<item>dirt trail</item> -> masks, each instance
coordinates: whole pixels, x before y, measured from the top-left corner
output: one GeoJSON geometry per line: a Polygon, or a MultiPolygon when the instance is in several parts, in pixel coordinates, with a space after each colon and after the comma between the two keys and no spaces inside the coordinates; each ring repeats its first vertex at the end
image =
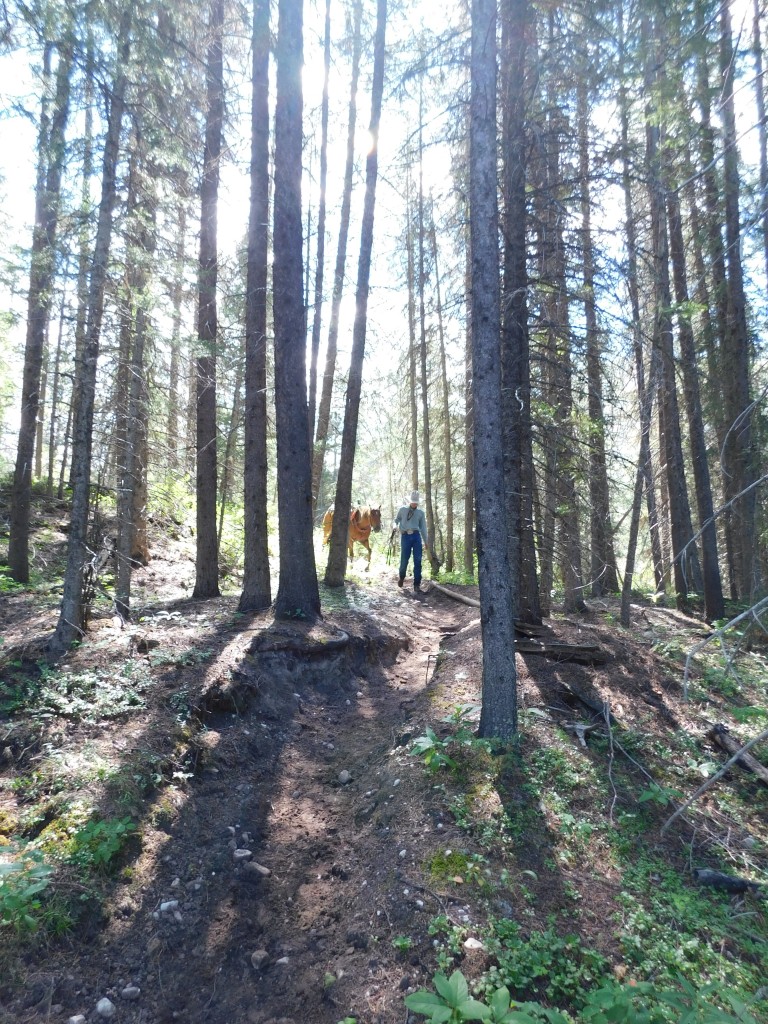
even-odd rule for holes
{"type": "MultiPolygon", "coordinates": [[[[439,897],[419,888],[420,844],[454,827],[423,799],[423,766],[407,754],[408,737],[436,713],[429,702],[443,703],[430,681],[443,638],[457,632],[478,613],[435,592],[420,596],[398,591],[388,573],[349,591],[354,608],[330,615],[312,631],[301,625],[275,628],[266,616],[218,630],[212,659],[205,668],[169,670],[162,693],[139,727],[117,727],[109,738],[115,750],[131,750],[174,731],[169,711],[174,693],[193,692],[202,728],[187,739],[194,756],[193,776],[160,791],[141,824],[142,850],[123,872],[103,920],[92,922],[24,968],[23,988],[5,987],[5,1022],[103,1020],[96,1007],[103,998],[114,1004],[113,1020],[133,1024],[252,1022],[256,1024],[334,1024],[349,1015],[366,1024],[403,1022],[405,990],[427,982],[429,968],[391,944],[398,935],[425,935],[429,919],[444,908],[439,897]]],[[[185,642],[168,620],[143,635],[143,646],[185,642]]],[[[209,619],[227,608],[218,602],[209,619]]]]}

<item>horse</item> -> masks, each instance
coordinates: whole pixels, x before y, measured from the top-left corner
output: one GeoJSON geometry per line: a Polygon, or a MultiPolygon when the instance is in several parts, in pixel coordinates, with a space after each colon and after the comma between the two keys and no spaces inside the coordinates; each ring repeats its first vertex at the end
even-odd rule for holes
{"type": "MultiPolygon", "coordinates": [[[[356,506],[351,509],[348,534],[348,552],[350,563],[353,559],[353,550],[355,542],[362,544],[367,551],[367,558],[366,571],[370,570],[371,550],[369,539],[371,531],[379,533],[381,529],[381,507],[376,508],[369,506],[356,506]]],[[[332,505],[327,510],[322,520],[324,545],[329,543],[333,524],[334,506],[332,505]]]]}

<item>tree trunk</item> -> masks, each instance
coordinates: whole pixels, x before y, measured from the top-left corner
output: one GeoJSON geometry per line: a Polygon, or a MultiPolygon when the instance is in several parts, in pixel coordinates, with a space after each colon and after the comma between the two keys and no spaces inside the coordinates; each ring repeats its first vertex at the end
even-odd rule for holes
{"type": "Polygon", "coordinates": [[[465,280],[466,312],[464,373],[464,438],[465,460],[464,511],[464,571],[470,579],[475,577],[475,522],[474,499],[474,463],[472,455],[472,449],[474,433],[474,414],[472,354],[471,240],[467,229],[465,280]]]}
{"type": "Polygon", "coordinates": [[[591,588],[593,596],[600,597],[607,593],[617,593],[619,589],[611,519],[605,443],[605,421],[603,403],[601,343],[595,304],[595,276],[591,218],[591,205],[589,139],[591,135],[586,81],[581,77],[577,85],[579,154],[582,226],[582,253],[589,426],[589,483],[590,505],[591,571],[591,588]]]}
{"type": "MultiPolygon", "coordinates": [[[[658,72],[649,55],[645,76],[647,101],[646,114],[646,155],[652,239],[654,304],[654,342],[661,356],[660,370],[659,421],[668,495],[674,578],[677,604],[682,609],[687,608],[689,590],[702,591],[702,580],[696,545],[692,543],[693,533],[683,457],[676,383],[671,314],[672,300],[669,273],[669,249],[665,215],[665,195],[660,162],[660,147],[661,131],[653,104],[654,91],[658,85],[655,76],[658,72]]],[[[654,52],[656,40],[652,40],[650,22],[644,18],[643,37],[654,52]]]]}
{"type": "MultiPolygon", "coordinates": [[[[705,336],[710,387],[716,398],[712,405],[712,413],[723,469],[723,454],[728,427],[722,394],[723,369],[722,356],[728,320],[728,309],[725,252],[722,229],[725,216],[722,206],[718,175],[720,160],[715,147],[716,130],[712,125],[710,72],[707,57],[708,49],[706,45],[700,48],[696,65],[696,98],[700,113],[700,145],[699,160],[703,182],[704,210],[703,236],[706,245],[710,284],[709,293],[713,310],[713,333],[705,336]]],[[[734,550],[735,546],[734,527],[730,507],[723,516],[726,544],[726,558],[730,596],[735,600],[738,592],[734,550]]],[[[695,5],[696,33],[708,43],[708,25],[703,7],[695,5]]],[[[722,484],[724,495],[728,496],[730,486],[728,476],[724,472],[722,484]]]]}
{"type": "Polygon", "coordinates": [[[310,449],[306,381],[306,323],[302,289],[302,215],[301,192],[302,156],[302,112],[301,71],[303,56],[303,21],[302,0],[280,0],[277,48],[277,93],[275,117],[274,259],[275,389],[279,534],[279,582],[274,614],[279,618],[299,617],[312,622],[321,612],[314,556],[310,449]]]}
{"type": "Polygon", "coordinates": [[[220,550],[221,547],[226,508],[230,501],[235,473],[234,459],[236,439],[239,432],[242,413],[241,391],[243,384],[243,361],[238,356],[234,382],[232,408],[223,451],[220,490],[220,503],[217,533],[217,542],[220,550]]]}
{"type": "Polygon", "coordinates": [[[346,254],[349,231],[354,165],[354,144],[357,112],[356,99],[358,86],[361,48],[361,30],[362,0],[355,0],[353,10],[352,66],[348,122],[346,158],[338,241],[326,358],[318,415],[312,466],[312,481],[313,509],[315,509],[319,495],[329,428],[337,350],[340,311],[346,267],[346,254]]]}
{"type": "Polygon", "coordinates": [[[760,566],[757,549],[756,518],[756,490],[749,487],[758,479],[753,432],[753,410],[750,393],[750,369],[749,344],[741,253],[740,206],[740,183],[734,98],[735,62],[731,31],[730,0],[724,0],[721,9],[720,68],[722,80],[723,164],[727,281],[727,317],[721,357],[721,368],[724,392],[727,432],[723,453],[726,498],[731,502],[732,541],[737,591],[741,600],[751,600],[760,587],[760,566]],[[735,496],[746,491],[740,499],[735,496]]]}
{"type": "Polygon", "coordinates": [[[53,377],[51,388],[51,407],[49,421],[48,446],[48,457],[46,489],[48,497],[53,496],[53,484],[55,456],[57,441],[57,429],[59,414],[59,402],[60,376],[66,303],[66,290],[63,288],[61,295],[56,351],[54,356],[53,377]]]}
{"type": "Polygon", "coordinates": [[[408,357],[408,393],[410,417],[410,455],[411,489],[419,489],[418,424],[417,375],[416,306],[416,281],[414,251],[413,218],[411,206],[410,165],[409,163],[406,178],[406,213],[407,221],[406,236],[409,340],[408,357]]]}
{"type": "Polygon", "coordinates": [[[56,239],[58,223],[62,172],[65,153],[65,131],[69,113],[71,54],[72,40],[68,37],[59,49],[59,61],[56,76],[56,92],[49,126],[47,110],[42,112],[38,148],[39,166],[29,285],[27,324],[17,453],[11,495],[8,565],[12,576],[20,583],[29,583],[29,540],[32,472],[37,425],[41,402],[41,377],[47,330],[53,298],[53,287],[56,270],[56,239]]]}
{"type": "Polygon", "coordinates": [[[271,604],[271,587],[268,542],[268,477],[266,367],[267,361],[267,297],[269,218],[269,53],[270,44],[269,0],[254,0],[252,42],[251,174],[246,291],[245,444],[244,487],[244,577],[239,606],[241,612],[258,610],[271,604]]]}
{"type": "Polygon", "coordinates": [[[434,216],[432,216],[430,227],[430,238],[434,267],[437,309],[438,335],[440,351],[441,383],[443,422],[443,452],[445,472],[446,506],[446,529],[445,566],[447,572],[454,572],[454,512],[453,507],[454,495],[452,475],[452,437],[450,407],[450,395],[447,368],[445,337],[438,257],[438,251],[434,216]]]}
{"type": "MultiPolygon", "coordinates": [[[[658,375],[658,351],[652,347],[648,380],[646,384],[643,332],[641,321],[638,264],[638,244],[632,198],[633,167],[630,158],[629,123],[629,107],[625,72],[626,56],[623,18],[619,10],[619,20],[621,70],[619,84],[619,105],[621,128],[622,168],[622,186],[624,199],[627,258],[627,288],[630,300],[632,335],[637,386],[640,435],[640,450],[635,488],[635,496],[645,490],[649,535],[656,592],[665,591],[665,574],[656,498],[656,486],[651,447],[652,415],[658,375]]],[[[624,582],[622,590],[622,615],[629,614],[628,605],[635,562],[636,547],[641,507],[633,502],[624,582]]]]}
{"type": "Polygon", "coordinates": [[[206,114],[202,180],[198,291],[198,343],[200,347],[196,378],[197,408],[196,431],[196,575],[193,599],[204,599],[219,596],[216,510],[217,488],[217,411],[216,407],[218,323],[217,302],[218,261],[217,248],[217,214],[224,107],[223,58],[223,37],[224,0],[211,0],[206,63],[206,114]]]}
{"type": "Polygon", "coordinates": [[[59,621],[50,643],[50,653],[55,658],[65,654],[72,643],[83,634],[86,614],[83,598],[84,571],[89,560],[87,543],[93,424],[96,378],[112,230],[113,211],[117,195],[116,175],[126,91],[131,10],[127,9],[122,16],[117,43],[117,73],[111,94],[102,166],[102,189],[90,277],[87,322],[82,358],[76,368],[76,409],[73,432],[72,471],[73,488],[67,561],[59,621]]]}
{"type": "Polygon", "coordinates": [[[329,81],[331,52],[331,21],[330,14],[331,0],[326,0],[325,15],[324,60],[324,74],[321,113],[320,178],[320,191],[318,209],[317,238],[317,258],[315,274],[314,301],[309,388],[309,407],[310,443],[314,434],[316,407],[317,377],[317,368],[321,329],[323,298],[326,206],[327,164],[329,101],[329,81]]]}
{"type": "MultiPolygon", "coordinates": [[[[548,401],[553,411],[553,435],[550,453],[551,490],[548,496],[549,515],[557,508],[557,554],[564,593],[564,608],[569,612],[585,610],[582,568],[578,497],[576,483],[576,448],[573,420],[572,369],[570,345],[570,325],[564,229],[557,196],[561,180],[561,140],[565,131],[564,119],[557,106],[555,95],[550,95],[546,147],[544,160],[545,188],[543,198],[543,270],[547,293],[543,303],[546,330],[549,392],[548,401]]],[[[550,14],[550,39],[553,33],[553,16],[550,14]]]]}
{"type": "Polygon", "coordinates": [[[420,387],[422,414],[422,438],[425,498],[424,499],[428,533],[430,540],[429,558],[433,577],[437,576],[440,566],[435,550],[436,544],[435,517],[432,491],[431,438],[429,415],[429,388],[425,293],[426,289],[425,250],[426,246],[424,214],[423,171],[423,146],[422,131],[423,109],[423,78],[420,84],[419,122],[419,172],[418,215],[418,284],[419,306],[419,353],[420,387]]]}
{"type": "Polygon", "coordinates": [[[179,423],[181,411],[180,388],[181,332],[186,257],[186,208],[180,202],[177,212],[177,231],[174,276],[171,288],[172,316],[172,328],[170,344],[169,387],[167,424],[168,466],[173,473],[180,467],[179,453],[180,442],[179,423]]]}
{"type": "Polygon", "coordinates": [[[471,0],[470,203],[473,382],[475,406],[484,412],[475,422],[474,445],[474,471],[477,519],[483,659],[482,703],[479,736],[510,740],[517,730],[517,694],[514,649],[514,621],[516,616],[517,566],[510,563],[505,519],[498,511],[504,507],[505,486],[515,489],[519,482],[504,477],[500,352],[500,289],[498,261],[497,150],[496,109],[496,0],[471,0]]]}
{"type": "Polygon", "coordinates": [[[539,623],[541,619],[533,520],[533,469],[528,318],[526,252],[527,232],[526,179],[527,145],[525,130],[526,104],[526,49],[530,14],[528,0],[506,0],[502,6],[502,42],[505,58],[502,64],[503,116],[504,213],[503,230],[504,249],[502,339],[502,399],[504,406],[506,474],[520,482],[519,494],[508,488],[507,530],[510,543],[510,560],[518,565],[519,595],[518,617],[524,622],[539,623]]]}
{"type": "MultiPolygon", "coordinates": [[[[760,169],[759,174],[760,190],[759,194],[764,197],[768,196],[768,118],[766,112],[763,59],[763,47],[761,29],[761,21],[764,16],[761,12],[761,0],[753,0],[754,11],[753,22],[753,37],[752,44],[755,68],[754,83],[756,103],[760,159],[760,169]]],[[[768,204],[764,199],[763,208],[759,217],[761,230],[766,279],[765,286],[768,295],[768,204]]]]}
{"type": "Polygon", "coordinates": [[[348,524],[351,505],[352,484],[367,323],[367,312],[378,167],[378,141],[384,80],[386,22],[387,18],[387,0],[377,0],[377,10],[371,102],[370,136],[371,144],[366,163],[366,181],[356,293],[356,306],[349,377],[346,398],[341,452],[334,506],[335,510],[325,582],[329,586],[343,586],[346,565],[348,524]]]}
{"type": "Polygon", "coordinates": [[[689,299],[683,231],[678,194],[675,189],[667,187],[667,209],[669,225],[670,251],[677,308],[678,331],[684,387],[684,394],[689,430],[689,441],[701,535],[705,616],[709,623],[724,616],[724,606],[717,547],[717,539],[698,375],[694,337],[688,310],[690,304],[689,299]]]}

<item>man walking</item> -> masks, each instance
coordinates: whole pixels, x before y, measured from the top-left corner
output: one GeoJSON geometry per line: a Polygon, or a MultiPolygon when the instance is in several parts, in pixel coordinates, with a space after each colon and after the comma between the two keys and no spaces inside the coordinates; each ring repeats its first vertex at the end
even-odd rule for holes
{"type": "Polygon", "coordinates": [[[414,489],[398,511],[393,525],[400,530],[401,554],[399,571],[398,586],[402,588],[408,567],[409,560],[413,554],[414,592],[421,593],[422,561],[422,548],[429,549],[426,519],[424,512],[419,507],[420,493],[414,489]]]}

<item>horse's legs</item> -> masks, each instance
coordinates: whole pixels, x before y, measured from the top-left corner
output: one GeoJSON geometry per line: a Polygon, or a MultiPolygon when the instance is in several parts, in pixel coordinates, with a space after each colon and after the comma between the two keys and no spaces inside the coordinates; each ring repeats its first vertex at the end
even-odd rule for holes
{"type": "Polygon", "coordinates": [[[370,571],[370,563],[372,551],[368,540],[367,539],[360,542],[366,547],[367,553],[367,558],[366,571],[370,571]]]}

